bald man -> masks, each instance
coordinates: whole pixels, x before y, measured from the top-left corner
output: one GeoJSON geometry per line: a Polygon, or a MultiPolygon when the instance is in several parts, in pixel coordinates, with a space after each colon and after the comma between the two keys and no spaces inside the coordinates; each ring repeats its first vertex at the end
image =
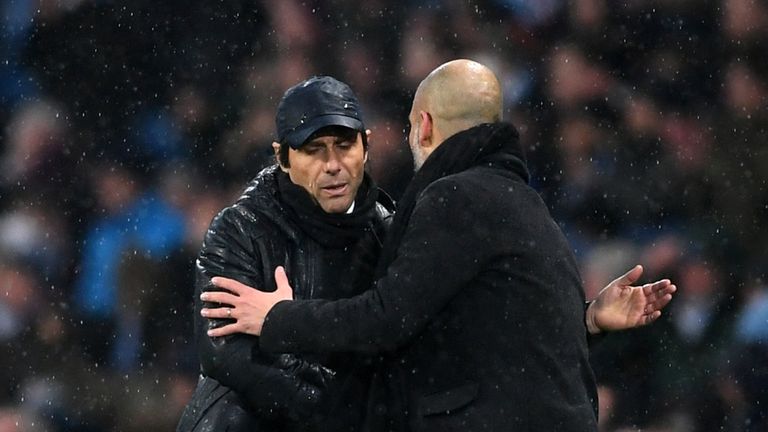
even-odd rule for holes
{"type": "MultiPolygon", "coordinates": [[[[339,351],[385,352],[385,363],[377,384],[370,389],[369,430],[460,431],[596,431],[596,388],[587,353],[587,328],[619,329],[644,324],[655,320],[675,289],[668,281],[642,287],[629,287],[643,272],[639,266],[612,284],[614,293],[636,298],[635,302],[613,303],[631,306],[625,314],[589,314],[585,322],[583,290],[572,250],[537,193],[528,185],[529,173],[515,127],[501,121],[502,103],[500,85],[494,74],[484,66],[468,60],[457,60],[438,67],[417,88],[409,118],[409,141],[417,171],[402,198],[384,247],[374,287],[357,297],[334,301],[312,300],[291,301],[291,292],[281,268],[277,270],[278,290],[273,293],[258,292],[231,280],[213,279],[213,283],[229,292],[208,292],[203,300],[226,303],[239,313],[237,322],[210,332],[213,337],[240,331],[260,336],[259,349],[277,352],[316,352],[339,351]]],[[[216,317],[220,309],[206,309],[203,316],[216,317]]]]}

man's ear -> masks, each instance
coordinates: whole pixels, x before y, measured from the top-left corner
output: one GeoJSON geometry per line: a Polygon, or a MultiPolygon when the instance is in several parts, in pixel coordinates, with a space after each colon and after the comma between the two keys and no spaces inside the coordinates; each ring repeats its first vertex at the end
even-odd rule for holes
{"type": "Polygon", "coordinates": [[[285,166],[281,163],[280,152],[281,147],[280,143],[276,142],[273,142],[272,145],[273,150],[276,162],[280,167],[282,171],[287,172],[287,167],[285,166]]]}
{"type": "Polygon", "coordinates": [[[433,121],[432,117],[429,113],[424,111],[420,111],[419,114],[420,118],[419,131],[419,140],[418,145],[422,146],[427,148],[432,146],[433,136],[433,121]]]}

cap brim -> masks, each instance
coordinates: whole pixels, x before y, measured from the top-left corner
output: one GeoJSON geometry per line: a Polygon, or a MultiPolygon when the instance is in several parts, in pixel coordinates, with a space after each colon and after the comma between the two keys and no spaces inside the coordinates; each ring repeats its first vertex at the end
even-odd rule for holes
{"type": "Polygon", "coordinates": [[[310,121],[305,123],[284,137],[284,142],[292,148],[296,149],[300,148],[311,135],[321,128],[329,126],[341,126],[360,131],[364,130],[363,122],[355,118],[336,114],[326,115],[314,118],[310,121]]]}

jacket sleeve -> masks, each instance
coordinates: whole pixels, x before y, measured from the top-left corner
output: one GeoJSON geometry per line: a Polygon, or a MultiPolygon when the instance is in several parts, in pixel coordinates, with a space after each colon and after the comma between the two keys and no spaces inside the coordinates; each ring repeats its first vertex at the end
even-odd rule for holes
{"type": "MultiPolygon", "coordinates": [[[[590,349],[598,345],[604,338],[606,333],[607,332],[603,331],[597,334],[592,334],[587,329],[587,342],[590,349]]],[[[584,318],[586,323],[586,312],[590,305],[594,300],[590,301],[586,301],[584,304],[584,318]]]]}
{"type": "Polygon", "coordinates": [[[207,336],[207,329],[227,324],[229,320],[202,318],[199,313],[203,305],[214,308],[218,305],[200,302],[200,292],[219,289],[209,282],[214,275],[233,278],[254,287],[264,287],[265,283],[259,250],[253,234],[253,226],[244,229],[246,223],[255,223],[245,219],[236,208],[227,208],[216,217],[208,230],[196,266],[195,331],[203,373],[237,392],[248,405],[254,414],[265,416],[287,415],[292,418],[305,418],[315,411],[326,387],[333,376],[333,372],[318,364],[304,361],[292,354],[272,354],[259,352],[258,338],[242,334],[213,338],[207,336]]]}
{"type": "Polygon", "coordinates": [[[461,289],[473,280],[498,250],[489,240],[494,238],[494,225],[477,222],[489,219],[483,215],[487,209],[473,207],[472,191],[453,181],[444,180],[435,183],[425,190],[416,205],[395,259],[389,267],[384,277],[375,282],[372,288],[355,297],[333,301],[317,300],[280,301],[268,314],[261,333],[260,345],[262,349],[275,352],[322,352],[345,351],[371,352],[390,351],[404,344],[423,329],[436,314],[440,312],[461,289]]]}

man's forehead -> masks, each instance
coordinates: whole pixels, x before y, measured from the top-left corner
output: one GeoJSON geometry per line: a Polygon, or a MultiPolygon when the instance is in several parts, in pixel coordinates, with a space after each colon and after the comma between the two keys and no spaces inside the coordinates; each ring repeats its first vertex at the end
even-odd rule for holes
{"type": "Polygon", "coordinates": [[[358,131],[354,129],[341,126],[331,126],[322,128],[312,134],[304,145],[316,143],[324,143],[328,138],[335,139],[355,139],[357,135],[358,131]]]}

